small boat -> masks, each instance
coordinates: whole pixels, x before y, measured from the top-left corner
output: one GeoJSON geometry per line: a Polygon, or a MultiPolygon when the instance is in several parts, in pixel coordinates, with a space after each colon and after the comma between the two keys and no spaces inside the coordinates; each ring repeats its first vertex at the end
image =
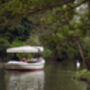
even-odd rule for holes
{"type": "MultiPolygon", "coordinates": [[[[12,60],[8,61],[5,65],[5,68],[9,70],[20,71],[40,71],[44,69],[45,60],[41,57],[40,56],[40,61],[37,60],[38,58],[31,59],[36,61],[32,62],[31,61],[29,62],[18,61],[12,60]]],[[[45,49],[43,47],[39,46],[23,46],[21,47],[9,48],[7,49],[7,53],[36,53],[41,52],[45,49]]]]}

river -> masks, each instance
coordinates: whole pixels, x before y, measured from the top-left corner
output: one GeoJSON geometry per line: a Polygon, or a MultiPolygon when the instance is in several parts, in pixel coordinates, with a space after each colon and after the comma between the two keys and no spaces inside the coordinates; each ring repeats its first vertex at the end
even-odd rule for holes
{"type": "Polygon", "coordinates": [[[59,63],[51,62],[47,62],[45,66],[45,70],[44,71],[34,72],[17,72],[7,71],[3,69],[0,70],[0,90],[90,90],[90,86],[83,82],[79,81],[73,79],[73,74],[76,72],[78,72],[77,68],[76,70],[75,62],[71,62],[65,61],[66,62],[59,63]]]}

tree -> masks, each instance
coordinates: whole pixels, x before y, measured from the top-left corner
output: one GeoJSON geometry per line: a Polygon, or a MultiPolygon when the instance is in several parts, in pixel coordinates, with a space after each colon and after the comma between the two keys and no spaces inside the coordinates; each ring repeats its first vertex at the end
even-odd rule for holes
{"type": "Polygon", "coordinates": [[[89,32],[90,28],[89,26],[90,22],[90,15],[88,14],[87,14],[82,17],[81,18],[79,21],[80,22],[78,22],[71,20],[70,20],[69,24],[63,25],[61,23],[61,26],[58,22],[56,26],[59,26],[58,28],[56,27],[56,29],[52,36],[54,36],[52,37],[51,36],[50,34],[49,37],[50,38],[51,37],[52,38],[50,40],[47,39],[45,39],[49,41],[46,42],[51,44],[49,44],[51,49],[52,48],[57,51],[53,51],[55,52],[55,56],[59,55],[58,54],[58,51],[61,46],[63,44],[59,43],[63,40],[66,41],[64,40],[68,40],[68,44],[67,42],[68,45],[70,40],[71,43],[72,39],[77,46],[78,46],[80,53],[81,56],[83,61],[86,66],[87,69],[90,70],[89,63],[87,59],[86,58],[87,56],[82,44],[82,39],[86,38],[84,37],[89,37],[90,35],[90,30],[89,32]],[[56,48],[59,46],[58,50],[56,48]],[[52,46],[53,45],[55,46],[52,46]]]}
{"type": "MultiPolygon", "coordinates": [[[[73,18],[74,14],[76,14],[74,9],[79,6],[83,4],[83,3],[90,2],[87,0],[79,0],[79,2],[73,2],[76,0],[52,0],[54,1],[50,0],[26,0],[28,1],[24,0],[23,1],[19,0],[4,0],[4,1],[2,0],[0,3],[1,4],[0,7],[1,11],[0,12],[0,18],[1,16],[0,23],[0,29],[3,30],[7,27],[10,27],[17,23],[18,21],[22,19],[23,16],[26,16],[34,14],[41,12],[42,13],[46,11],[48,12],[48,15],[50,15],[50,18],[47,19],[47,24],[50,25],[54,26],[55,29],[54,29],[53,33],[55,37],[58,36],[60,37],[58,38],[62,38],[65,37],[63,38],[69,37],[73,39],[77,44],[79,47],[82,53],[83,51],[80,41],[80,37],[82,37],[77,34],[79,34],[78,31],[82,32],[80,28],[80,30],[77,29],[77,27],[71,27],[74,26],[70,24],[70,23],[73,18]]],[[[84,58],[84,53],[82,54],[81,52],[81,56],[83,56],[83,60],[86,61],[85,56],[84,58]]],[[[45,19],[40,20],[43,22],[44,22],[45,19]]]]}
{"type": "MultiPolygon", "coordinates": [[[[28,1],[24,0],[23,1],[19,0],[1,0],[0,5],[0,18],[1,16],[0,21],[0,29],[4,29],[6,27],[13,25],[19,21],[24,16],[34,14],[42,11],[51,10],[54,8],[61,7],[64,5],[66,5],[74,2],[76,0],[62,0],[64,1],[60,0],[62,1],[55,0],[51,1],[53,0],[26,0],[28,1]]],[[[76,5],[71,6],[71,4],[69,9],[70,10],[87,1],[88,0],[83,0],[81,1],[76,5]]]]}
{"type": "Polygon", "coordinates": [[[5,29],[1,30],[0,31],[0,47],[3,47],[0,49],[0,53],[2,54],[0,54],[2,57],[0,58],[5,58],[6,54],[6,50],[9,46],[10,47],[17,45],[16,46],[24,45],[27,43],[23,41],[26,41],[30,35],[31,30],[32,26],[31,27],[32,23],[32,22],[25,17],[20,21],[22,22],[20,22],[14,26],[10,27],[6,27],[5,29]]]}
{"type": "MultiPolygon", "coordinates": [[[[89,65],[87,65],[86,54],[83,47],[81,40],[81,38],[88,36],[89,38],[90,32],[89,33],[90,27],[89,28],[90,21],[90,17],[89,12],[87,16],[87,14],[82,17],[80,21],[79,19],[79,22],[75,23],[77,22],[73,22],[71,21],[72,19],[71,18],[67,18],[68,16],[72,12],[66,12],[68,11],[65,12],[66,11],[64,10],[68,10],[66,9],[62,10],[64,9],[61,10],[60,8],[57,9],[56,7],[55,13],[53,13],[57,15],[50,15],[49,19],[47,18],[46,18],[44,19],[43,17],[42,22],[46,22],[44,21],[47,19],[48,23],[47,21],[46,24],[53,25],[52,27],[55,26],[56,28],[53,34],[56,36],[58,34],[60,38],[60,39],[71,38],[73,41],[74,39],[74,41],[77,45],[80,50],[80,53],[83,61],[88,69],[89,69],[89,65]],[[65,13],[63,13],[64,18],[63,19],[61,13],[60,16],[62,17],[58,17],[57,10],[60,14],[60,10],[61,11],[65,13]],[[54,18],[55,19],[57,19],[55,20],[59,22],[55,22],[54,18]],[[65,14],[66,13],[66,16],[65,14]],[[62,25],[63,24],[65,25],[62,25]]],[[[57,45],[55,42],[53,43],[56,45],[57,45]]],[[[54,54],[57,55],[57,54],[58,53],[54,54]]],[[[54,47],[55,48],[58,46],[54,47]]]]}

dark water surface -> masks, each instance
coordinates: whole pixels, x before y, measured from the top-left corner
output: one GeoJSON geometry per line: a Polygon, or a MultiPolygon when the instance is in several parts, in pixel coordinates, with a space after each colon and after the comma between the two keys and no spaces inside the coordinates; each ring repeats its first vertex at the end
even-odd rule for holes
{"type": "Polygon", "coordinates": [[[77,71],[75,65],[75,63],[73,62],[64,62],[60,63],[51,62],[47,63],[46,64],[45,69],[44,71],[34,72],[13,72],[15,71],[11,72],[11,71],[0,70],[0,90],[90,90],[90,86],[86,84],[83,82],[78,81],[73,79],[73,77],[72,77],[75,72],[77,71]]]}

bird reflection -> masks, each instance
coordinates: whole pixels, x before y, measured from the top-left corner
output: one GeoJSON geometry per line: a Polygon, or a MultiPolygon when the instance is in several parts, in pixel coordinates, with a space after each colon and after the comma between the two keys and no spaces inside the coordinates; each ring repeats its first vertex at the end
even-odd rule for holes
{"type": "Polygon", "coordinates": [[[13,72],[7,71],[5,75],[6,84],[7,90],[43,90],[44,88],[44,71],[31,72],[23,73],[17,72],[13,72]]]}

